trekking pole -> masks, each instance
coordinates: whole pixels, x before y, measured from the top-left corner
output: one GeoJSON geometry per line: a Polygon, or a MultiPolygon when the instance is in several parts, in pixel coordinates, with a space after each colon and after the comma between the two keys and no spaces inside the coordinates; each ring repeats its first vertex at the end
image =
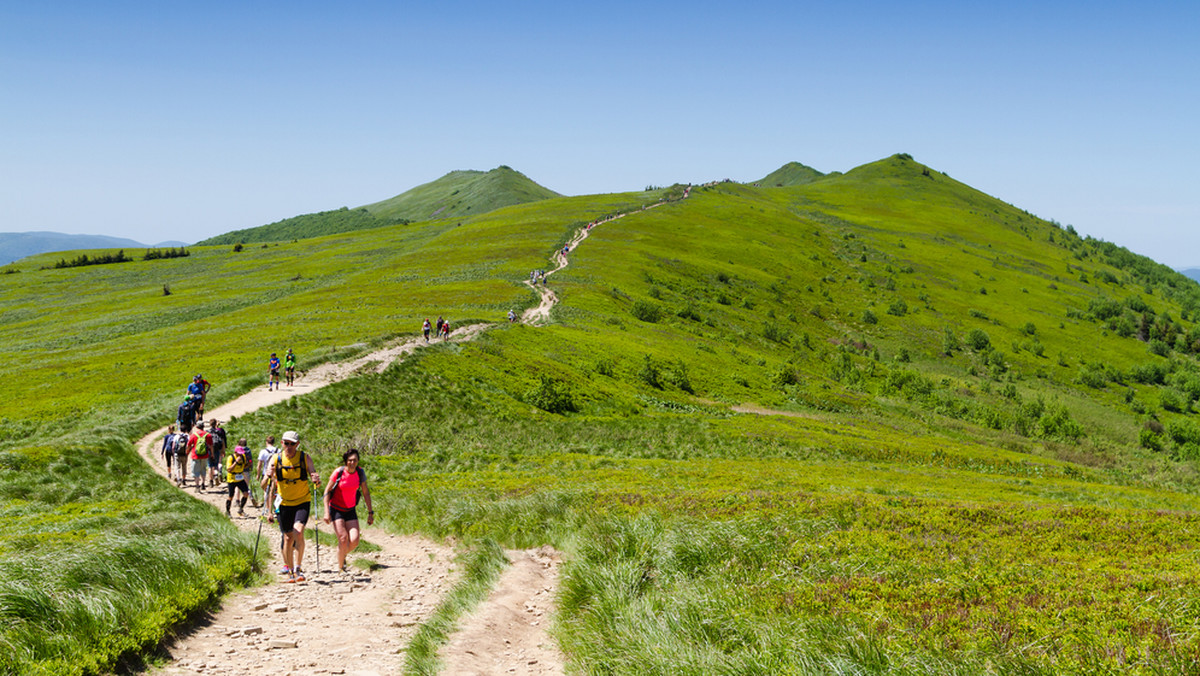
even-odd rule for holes
{"type": "Polygon", "coordinates": [[[321,570],[319,562],[320,544],[320,530],[319,532],[320,516],[316,500],[316,485],[313,483],[312,488],[313,499],[315,520],[316,563],[316,572],[320,573],[321,570]]]}
{"type": "Polygon", "coordinates": [[[257,571],[258,567],[257,553],[262,531],[264,521],[266,520],[266,507],[264,503],[264,507],[262,512],[259,516],[259,524],[258,531],[256,538],[252,563],[253,566],[257,571]]]}

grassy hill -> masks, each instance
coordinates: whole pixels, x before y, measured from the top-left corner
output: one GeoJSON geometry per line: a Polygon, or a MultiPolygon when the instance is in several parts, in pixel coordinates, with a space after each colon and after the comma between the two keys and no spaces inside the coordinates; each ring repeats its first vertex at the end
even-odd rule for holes
{"type": "MultiPolygon", "coordinates": [[[[129,462],[128,440],[165,422],[194,371],[215,382],[218,402],[261,382],[268,352],[293,346],[304,366],[418,330],[423,316],[446,314],[457,324],[490,318],[501,324],[471,344],[435,346],[377,375],[362,376],[231,422],[230,433],[251,438],[298,427],[323,467],[350,444],[363,450],[377,503],[398,528],[517,547],[549,542],[567,551],[558,633],[569,656],[592,671],[611,673],[1185,673],[1200,668],[1200,628],[1196,623],[1200,437],[1193,412],[1200,392],[1200,287],[1175,272],[1105,242],[1082,238],[900,155],[785,188],[719,183],[653,209],[639,209],[675,192],[557,198],[466,216],[261,247],[194,248],[188,258],[0,276],[0,378],[0,467],[7,514],[0,598],[12,598],[33,579],[41,595],[0,606],[1,636],[18,665],[41,664],[61,654],[105,655],[101,639],[27,638],[29,619],[82,598],[72,617],[90,618],[87,597],[62,593],[80,573],[105,581],[94,592],[134,586],[76,570],[132,532],[151,544],[162,539],[154,509],[174,493],[129,462]],[[546,328],[503,324],[503,313],[535,302],[520,282],[584,223],[624,210],[630,215],[597,227],[550,283],[562,300],[546,328]],[[82,479],[106,463],[141,482],[134,496],[82,479]],[[79,557],[59,562],[65,546],[79,557]]],[[[167,610],[190,609],[207,597],[201,590],[178,598],[151,591],[167,610]]],[[[245,569],[224,564],[205,580],[238,580],[245,569]]],[[[225,532],[216,518],[188,528],[225,532]]]]}
{"type": "Polygon", "coordinates": [[[483,214],[498,208],[558,197],[558,193],[546,189],[509,167],[503,166],[489,171],[454,171],[438,179],[386,200],[354,209],[346,208],[296,216],[258,227],[233,231],[196,243],[200,246],[276,242],[316,237],[418,221],[483,214]]]}
{"type": "Polygon", "coordinates": [[[825,175],[812,168],[797,162],[791,162],[753,183],[762,187],[787,187],[807,184],[821,178],[825,175]]]}
{"type": "Polygon", "coordinates": [[[481,214],[503,207],[534,202],[561,196],[507,166],[501,166],[490,171],[453,171],[440,178],[383,201],[365,205],[367,211],[379,218],[401,218],[411,221],[422,221],[437,218],[456,218],[481,214]]]}
{"type": "Polygon", "coordinates": [[[344,207],[339,209],[302,215],[284,219],[267,225],[232,231],[198,242],[199,246],[245,244],[294,240],[342,233],[391,225],[407,223],[406,219],[378,218],[363,208],[351,209],[344,207]]]}

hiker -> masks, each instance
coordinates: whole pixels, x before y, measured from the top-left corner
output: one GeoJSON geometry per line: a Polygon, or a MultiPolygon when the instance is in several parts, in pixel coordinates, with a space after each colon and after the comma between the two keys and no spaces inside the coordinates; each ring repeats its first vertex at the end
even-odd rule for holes
{"type": "Polygon", "coordinates": [[[291,348],[288,349],[284,359],[284,364],[287,383],[288,387],[293,387],[296,363],[296,358],[291,348]]]}
{"type": "Polygon", "coordinates": [[[249,487],[247,479],[251,472],[253,463],[250,457],[249,450],[246,445],[246,438],[241,438],[233,452],[227,459],[225,464],[228,495],[226,501],[226,515],[231,518],[231,506],[236,491],[241,490],[241,498],[239,504],[239,517],[245,517],[245,505],[249,496],[249,487]]]}
{"type": "MultiPolygon", "coordinates": [[[[319,476],[316,472],[311,457],[299,450],[299,437],[296,431],[286,431],[282,437],[284,446],[282,451],[273,457],[268,467],[267,476],[263,483],[263,489],[271,488],[269,495],[279,494],[280,505],[277,517],[283,540],[282,554],[284,565],[285,582],[291,583],[306,581],[301,567],[305,548],[304,529],[307,524],[312,506],[311,497],[312,487],[319,482],[319,476]]],[[[272,515],[267,518],[274,521],[276,516],[272,515]]]]}
{"type": "Polygon", "coordinates": [[[509,323],[515,323],[516,321],[516,315],[514,311],[510,309],[507,314],[509,323]]]}
{"type": "Polygon", "coordinates": [[[431,329],[431,325],[429,319],[425,317],[422,328],[425,342],[428,343],[431,329]]]}
{"type": "Polygon", "coordinates": [[[271,459],[280,450],[274,446],[275,440],[274,434],[266,436],[266,445],[259,453],[257,460],[255,473],[257,478],[260,483],[266,478],[266,470],[271,459]]]}
{"type": "MultiPolygon", "coordinates": [[[[168,425],[168,433],[164,436],[161,452],[166,468],[169,481],[173,479],[172,462],[175,456],[175,451],[174,447],[176,442],[175,425],[168,425]]],[[[180,468],[181,473],[183,468],[180,468]]]]}
{"type": "Polygon", "coordinates": [[[447,319],[442,325],[441,332],[442,330],[442,339],[447,340],[450,334],[450,323],[447,319]]]}
{"type": "Polygon", "coordinates": [[[281,365],[276,353],[272,352],[270,356],[269,363],[268,391],[274,389],[278,389],[279,377],[279,373],[281,365]]]}
{"type": "Polygon", "coordinates": [[[216,488],[220,482],[224,453],[227,447],[227,434],[216,418],[211,418],[207,429],[212,436],[211,453],[208,459],[211,485],[216,488]]]}
{"type": "Polygon", "coordinates": [[[184,399],[182,404],[178,407],[177,416],[177,423],[180,429],[191,428],[195,421],[195,409],[197,401],[192,399],[191,394],[184,399]]]}
{"type": "Polygon", "coordinates": [[[194,408],[196,413],[196,419],[202,419],[207,391],[211,388],[211,384],[199,374],[194,377],[192,384],[188,388],[188,392],[192,399],[194,408]]]}
{"type": "Polygon", "coordinates": [[[444,324],[444,320],[442,316],[439,316],[436,325],[435,337],[440,337],[442,333],[442,329],[444,324]]]}
{"type": "Polygon", "coordinates": [[[187,447],[191,464],[192,475],[197,492],[203,487],[207,487],[208,465],[208,459],[211,454],[212,436],[205,431],[205,423],[201,421],[195,425],[188,441],[187,447]]]}
{"type": "Polygon", "coordinates": [[[174,451],[175,455],[176,475],[176,483],[182,487],[186,485],[188,470],[188,448],[189,434],[191,430],[191,425],[184,427],[180,427],[179,430],[175,435],[174,451]]]}
{"type": "Polygon", "coordinates": [[[338,539],[338,552],[337,571],[348,572],[345,558],[358,547],[360,537],[359,521],[356,509],[360,495],[365,501],[368,512],[367,522],[370,526],[374,521],[374,514],[370,492],[368,487],[366,474],[359,464],[360,456],[358,450],[351,448],[343,454],[343,466],[334,469],[324,493],[325,516],[324,521],[332,524],[338,539]]]}

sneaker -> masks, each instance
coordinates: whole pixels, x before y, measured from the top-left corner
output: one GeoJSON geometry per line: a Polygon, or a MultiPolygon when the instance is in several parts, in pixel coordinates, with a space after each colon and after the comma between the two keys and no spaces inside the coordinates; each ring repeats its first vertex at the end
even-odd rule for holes
{"type": "Polygon", "coordinates": [[[291,575],[292,572],[290,568],[286,566],[284,566],[280,572],[281,575],[291,575]]]}
{"type": "Polygon", "coordinates": [[[284,583],[293,583],[297,582],[296,576],[289,576],[283,580],[281,581],[284,583]]]}
{"type": "Polygon", "coordinates": [[[292,579],[293,582],[305,582],[306,579],[303,573],[298,572],[292,579]]]}

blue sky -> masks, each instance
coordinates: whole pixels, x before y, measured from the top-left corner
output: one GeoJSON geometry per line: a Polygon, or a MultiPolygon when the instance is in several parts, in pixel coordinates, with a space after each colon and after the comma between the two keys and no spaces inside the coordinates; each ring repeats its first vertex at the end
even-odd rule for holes
{"type": "Polygon", "coordinates": [[[344,3],[2,3],[0,15],[0,231],[46,230],[123,236],[146,242],[198,239],[303,213],[379,201],[456,169],[490,169],[503,163],[564,194],[601,193],[723,178],[750,182],[793,160],[827,171],[842,171],[900,152],[1012,204],[1177,267],[1200,265],[1200,193],[1195,166],[1200,149],[1200,2],[773,2],[769,3],[516,2],[344,3]]]}

